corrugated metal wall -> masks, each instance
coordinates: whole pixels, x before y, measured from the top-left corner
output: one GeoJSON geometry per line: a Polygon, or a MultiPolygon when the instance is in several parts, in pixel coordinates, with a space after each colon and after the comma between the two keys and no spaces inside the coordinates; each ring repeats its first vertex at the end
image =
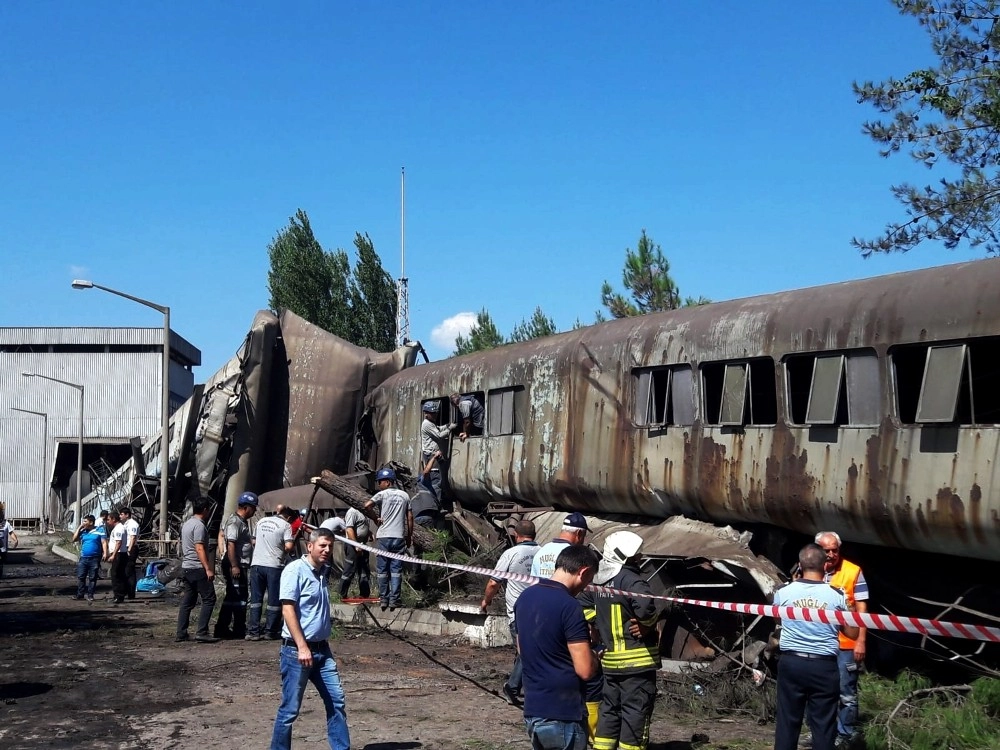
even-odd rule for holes
{"type": "MultiPolygon", "coordinates": [[[[157,352],[85,352],[39,353],[5,351],[0,354],[0,392],[3,396],[0,408],[0,497],[6,504],[8,517],[16,519],[40,518],[45,515],[43,501],[42,457],[44,418],[9,410],[12,406],[48,414],[48,434],[46,483],[51,476],[57,442],[76,443],[79,431],[79,390],[40,378],[24,378],[21,372],[32,372],[84,385],[84,442],[123,442],[134,436],[151,436],[160,430],[161,355],[157,352]]],[[[155,329],[6,329],[0,329],[0,345],[92,344],[99,343],[136,345],[161,343],[162,332],[155,329]]],[[[190,391],[189,382],[172,382],[172,391],[190,391]]]]}

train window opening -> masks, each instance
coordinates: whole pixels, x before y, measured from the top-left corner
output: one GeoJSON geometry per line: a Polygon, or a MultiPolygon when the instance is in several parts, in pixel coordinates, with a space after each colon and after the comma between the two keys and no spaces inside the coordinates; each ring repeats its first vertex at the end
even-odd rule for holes
{"type": "Polygon", "coordinates": [[[523,434],[526,419],[527,396],[523,385],[509,388],[490,390],[487,397],[487,409],[486,414],[488,435],[523,434]]]}
{"type": "Polygon", "coordinates": [[[486,393],[482,391],[477,392],[461,393],[458,406],[453,405],[452,421],[457,424],[458,433],[465,431],[464,426],[465,415],[462,411],[463,406],[462,401],[467,399],[472,399],[468,404],[470,424],[467,433],[467,437],[478,437],[483,435],[486,427],[485,418],[486,393]],[[480,427],[475,426],[478,411],[480,427]]]}
{"type": "Polygon", "coordinates": [[[846,421],[846,397],[843,386],[844,355],[838,355],[818,357],[815,359],[806,418],[807,424],[832,425],[840,421],[846,421]],[[838,420],[838,408],[842,404],[845,408],[842,420],[838,420]]]}
{"type": "Polygon", "coordinates": [[[1000,337],[981,337],[958,343],[922,344],[896,347],[891,351],[895,380],[898,417],[903,424],[948,425],[993,425],[1000,423],[1000,337]]]}
{"type": "Polygon", "coordinates": [[[968,356],[967,348],[964,344],[948,346],[932,346],[927,349],[925,365],[915,421],[919,423],[951,423],[955,422],[959,396],[963,381],[969,379],[968,356]]]}
{"type": "Polygon", "coordinates": [[[995,338],[973,339],[969,344],[971,379],[972,390],[971,395],[974,417],[976,424],[1000,424],[1000,339],[995,338]]]}
{"type": "Polygon", "coordinates": [[[709,363],[701,367],[705,416],[706,423],[727,426],[760,425],[774,425],[777,421],[777,399],[774,361],[770,357],[736,362],[709,363]]]}
{"type": "Polygon", "coordinates": [[[633,371],[635,403],[633,413],[636,426],[648,426],[691,425],[694,421],[693,379],[690,365],[678,365],[676,366],[637,369],[633,371]]]}
{"type": "Polygon", "coordinates": [[[784,363],[789,404],[789,417],[792,424],[842,426],[876,426],[881,420],[880,378],[877,353],[870,350],[790,356],[784,363]]]}
{"type": "Polygon", "coordinates": [[[848,424],[855,426],[878,425],[882,419],[881,380],[877,354],[873,351],[856,353],[848,353],[846,361],[845,383],[848,409],[848,424]]]}

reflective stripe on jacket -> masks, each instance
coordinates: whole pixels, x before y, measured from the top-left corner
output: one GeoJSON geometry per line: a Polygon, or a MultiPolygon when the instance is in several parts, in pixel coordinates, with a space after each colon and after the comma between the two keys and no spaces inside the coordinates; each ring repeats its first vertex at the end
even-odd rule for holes
{"type": "MultiPolygon", "coordinates": [[[[843,591],[849,609],[855,605],[854,593],[855,585],[862,571],[860,567],[842,558],[838,569],[829,579],[828,584],[843,591]]],[[[856,642],[841,632],[838,637],[840,650],[854,649],[856,642]]]]}
{"type": "MultiPolygon", "coordinates": [[[[623,674],[659,669],[661,665],[658,645],[659,633],[654,627],[659,615],[655,601],[645,597],[635,597],[619,594],[588,592],[581,594],[579,598],[584,605],[585,618],[597,627],[606,650],[602,657],[602,665],[605,671],[623,674]],[[637,638],[628,631],[632,618],[652,629],[647,635],[637,638]]],[[[605,586],[626,591],[652,593],[649,584],[633,569],[624,566],[605,586]]]]}

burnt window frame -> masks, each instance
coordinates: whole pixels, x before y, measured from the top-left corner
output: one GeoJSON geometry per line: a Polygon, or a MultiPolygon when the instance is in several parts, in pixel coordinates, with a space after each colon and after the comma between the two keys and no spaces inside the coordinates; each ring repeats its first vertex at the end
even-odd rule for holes
{"type": "Polygon", "coordinates": [[[979,429],[1000,427],[1000,336],[974,336],[960,339],[915,342],[895,345],[889,349],[893,393],[892,398],[895,417],[901,425],[925,427],[970,427],[979,429]],[[961,364],[957,379],[958,391],[950,421],[921,412],[929,377],[928,366],[935,355],[931,352],[956,348],[961,351],[961,364]]]}
{"type": "Polygon", "coordinates": [[[674,363],[676,364],[633,368],[631,372],[632,380],[632,422],[635,427],[655,430],[670,427],[690,427],[698,418],[698,406],[695,389],[694,369],[690,363],[674,363]],[[688,413],[678,416],[678,405],[683,396],[675,386],[677,382],[677,375],[682,373],[687,382],[687,401],[688,413]]]}
{"type": "Polygon", "coordinates": [[[700,363],[698,367],[701,393],[700,405],[702,420],[705,425],[730,429],[741,429],[747,427],[775,427],[778,422],[778,385],[777,362],[769,356],[727,359],[700,363]],[[735,411],[726,409],[728,401],[736,397],[737,390],[741,395],[741,415],[739,423],[733,418],[735,411]]]}
{"type": "MultiPolygon", "coordinates": [[[[877,351],[869,346],[850,349],[812,351],[789,354],[782,358],[787,424],[804,427],[875,427],[880,424],[885,412],[884,386],[882,382],[880,358],[877,351]],[[816,400],[817,362],[838,359],[840,363],[834,403],[826,418],[812,417],[810,411],[816,400]],[[872,390],[865,387],[874,385],[875,404],[871,402],[872,390]],[[807,366],[809,371],[807,387],[803,387],[807,366]]],[[[825,394],[827,398],[834,392],[828,387],[825,394]]]]}
{"type": "Polygon", "coordinates": [[[484,435],[492,437],[524,434],[527,420],[527,393],[524,385],[515,385],[489,389],[486,392],[484,435]],[[510,393],[510,430],[506,429],[504,419],[507,409],[504,396],[510,393]],[[499,409],[496,403],[496,398],[500,398],[499,409]],[[496,419],[500,420],[499,426],[494,423],[496,419]],[[498,417],[493,416],[496,411],[500,412],[498,417]]]}

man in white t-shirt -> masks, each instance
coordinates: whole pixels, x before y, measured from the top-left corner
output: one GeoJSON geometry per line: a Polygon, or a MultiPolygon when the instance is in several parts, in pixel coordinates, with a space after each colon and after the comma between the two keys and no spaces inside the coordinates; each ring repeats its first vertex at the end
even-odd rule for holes
{"type": "Polygon", "coordinates": [[[281,629],[280,578],[287,556],[293,549],[293,537],[290,521],[298,517],[298,512],[292,508],[282,508],[277,514],[263,518],[257,523],[250,569],[250,602],[245,639],[253,641],[262,639],[275,640],[279,638],[281,629]],[[266,619],[263,634],[260,626],[265,594],[267,598],[266,619]]]}
{"type": "Polygon", "coordinates": [[[120,604],[124,602],[128,592],[127,570],[128,558],[127,544],[128,536],[118,511],[110,511],[108,517],[108,551],[105,560],[111,563],[111,576],[113,599],[113,604],[120,604]]]}
{"type": "Polygon", "coordinates": [[[125,594],[127,599],[132,600],[136,599],[136,587],[137,583],[136,572],[136,567],[139,550],[138,546],[139,524],[132,516],[131,509],[126,506],[119,510],[122,525],[126,536],[125,545],[126,560],[125,565],[125,579],[126,585],[125,594]]]}

